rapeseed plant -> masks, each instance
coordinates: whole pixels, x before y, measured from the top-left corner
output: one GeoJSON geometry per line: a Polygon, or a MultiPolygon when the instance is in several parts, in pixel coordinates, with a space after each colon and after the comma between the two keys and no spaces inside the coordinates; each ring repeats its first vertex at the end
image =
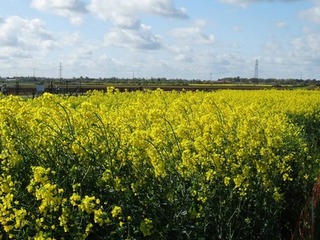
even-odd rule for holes
{"type": "Polygon", "coordinates": [[[46,94],[32,100],[11,96],[0,98],[0,237],[12,239],[170,239],[244,239],[248,238],[273,239],[285,238],[292,232],[299,213],[319,172],[320,134],[316,130],[320,121],[320,98],[317,92],[305,91],[258,91],[178,92],[150,91],[121,93],[114,88],[109,88],[106,93],[94,91],[79,97],[68,97],[46,94]]]}

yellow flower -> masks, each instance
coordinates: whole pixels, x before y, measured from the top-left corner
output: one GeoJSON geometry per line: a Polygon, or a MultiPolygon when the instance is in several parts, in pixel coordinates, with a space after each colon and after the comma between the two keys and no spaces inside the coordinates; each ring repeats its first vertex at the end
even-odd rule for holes
{"type": "Polygon", "coordinates": [[[81,200],[81,196],[75,193],[74,192],[70,198],[70,202],[73,206],[77,206],[78,205],[80,200],[81,200]]]}
{"type": "Polygon", "coordinates": [[[122,214],[122,210],[120,206],[114,206],[111,212],[113,218],[114,217],[115,217],[122,214]]]}
{"type": "Polygon", "coordinates": [[[151,236],[153,232],[152,229],[153,231],[153,223],[151,219],[145,218],[140,224],[140,231],[143,233],[144,237],[149,236],[151,236]]]}
{"type": "Polygon", "coordinates": [[[89,214],[93,212],[96,205],[95,201],[95,197],[93,196],[90,197],[86,195],[82,200],[80,206],[79,204],[79,208],[83,211],[87,212],[89,214]]]}
{"type": "Polygon", "coordinates": [[[224,183],[227,187],[228,185],[229,187],[230,183],[231,178],[229,177],[225,177],[224,179],[224,183]]]}

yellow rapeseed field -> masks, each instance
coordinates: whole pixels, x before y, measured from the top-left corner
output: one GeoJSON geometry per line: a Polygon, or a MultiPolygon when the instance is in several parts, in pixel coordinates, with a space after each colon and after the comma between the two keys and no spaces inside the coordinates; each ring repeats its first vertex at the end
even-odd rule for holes
{"type": "Polygon", "coordinates": [[[176,92],[152,91],[119,93],[115,88],[108,88],[107,92],[90,92],[86,96],[70,97],[46,94],[34,99],[25,99],[13,96],[0,96],[0,239],[211,239],[289,239],[293,233],[301,211],[310,193],[319,171],[320,121],[320,93],[316,91],[280,91],[272,90],[258,91],[176,92]]]}

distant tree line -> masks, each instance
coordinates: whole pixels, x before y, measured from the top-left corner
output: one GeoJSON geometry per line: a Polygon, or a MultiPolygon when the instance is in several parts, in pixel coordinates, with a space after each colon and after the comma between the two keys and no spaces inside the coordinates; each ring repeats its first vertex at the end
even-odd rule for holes
{"type": "Polygon", "coordinates": [[[220,83],[226,83],[245,84],[263,84],[282,85],[320,85],[320,81],[316,79],[295,79],[293,78],[285,79],[269,78],[265,79],[261,78],[255,79],[257,78],[248,78],[232,77],[228,77],[226,78],[218,79],[219,84],[220,83]]]}
{"type": "Polygon", "coordinates": [[[189,80],[185,79],[177,78],[168,79],[163,77],[159,78],[151,77],[153,78],[119,78],[115,77],[105,78],[94,78],[86,77],[80,76],[82,77],[66,78],[61,79],[57,78],[31,77],[18,77],[8,78],[0,77],[1,83],[13,81],[11,82],[28,83],[38,84],[57,83],[78,83],[80,82],[84,84],[118,84],[141,85],[178,85],[201,84],[265,84],[277,86],[287,85],[300,86],[304,86],[313,85],[320,86],[320,80],[312,79],[285,79],[269,78],[265,79],[261,78],[251,78],[231,77],[222,78],[217,80],[207,80],[197,79],[189,80]]]}

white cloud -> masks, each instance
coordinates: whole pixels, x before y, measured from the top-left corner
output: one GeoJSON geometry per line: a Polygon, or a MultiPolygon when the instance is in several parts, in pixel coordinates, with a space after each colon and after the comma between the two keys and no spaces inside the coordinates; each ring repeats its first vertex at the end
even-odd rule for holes
{"type": "Polygon", "coordinates": [[[277,28],[284,28],[288,27],[288,24],[285,22],[277,22],[276,25],[277,28]]]}
{"type": "Polygon", "coordinates": [[[303,20],[304,19],[320,24],[320,3],[319,6],[315,6],[315,7],[309,9],[303,10],[299,13],[299,18],[300,16],[303,20]]]}
{"type": "Polygon", "coordinates": [[[296,2],[300,0],[219,0],[222,2],[229,4],[233,4],[238,5],[244,7],[248,6],[249,4],[261,2],[296,2]]]}
{"type": "Polygon", "coordinates": [[[133,17],[125,16],[119,16],[115,18],[114,17],[113,21],[116,26],[122,29],[136,29],[136,30],[140,28],[141,26],[141,21],[133,17]]]}
{"type": "Polygon", "coordinates": [[[188,45],[184,45],[180,46],[179,45],[175,46],[168,46],[168,50],[174,55],[174,59],[179,62],[193,62],[193,57],[194,53],[193,49],[189,46],[188,45]]]}
{"type": "Polygon", "coordinates": [[[107,33],[105,37],[105,41],[107,45],[112,45],[120,47],[136,49],[155,50],[161,48],[162,44],[161,43],[160,37],[156,36],[151,32],[151,28],[140,23],[133,28],[121,28],[123,29],[117,28],[111,32],[107,33]]]}
{"type": "Polygon", "coordinates": [[[88,7],[92,14],[103,20],[110,20],[115,26],[112,30],[105,35],[105,41],[107,45],[114,45],[119,47],[135,49],[139,49],[154,50],[162,48],[161,38],[157,35],[153,33],[151,28],[145,24],[142,23],[138,16],[145,15],[153,15],[172,18],[187,18],[184,8],[175,8],[173,0],[116,0],[118,1],[110,0],[92,0],[88,7]]]}
{"type": "Polygon", "coordinates": [[[254,2],[254,0],[220,0],[221,2],[229,4],[233,4],[238,5],[244,7],[245,7],[250,3],[254,2]]]}
{"type": "Polygon", "coordinates": [[[44,50],[53,47],[55,44],[55,42],[49,31],[46,30],[44,24],[41,20],[37,19],[28,20],[21,18],[17,16],[12,16],[0,22],[0,40],[1,48],[16,48],[26,52],[35,49],[43,51],[44,50]]]}
{"type": "Polygon", "coordinates": [[[195,27],[189,27],[187,28],[181,28],[172,30],[171,32],[174,37],[181,40],[182,41],[186,41],[190,42],[191,41],[197,44],[212,44],[215,42],[215,38],[213,34],[208,35],[202,31],[202,29],[195,27]]]}
{"type": "Polygon", "coordinates": [[[82,16],[83,14],[88,12],[86,5],[83,1],[79,0],[32,0],[31,5],[32,7],[41,11],[51,11],[55,14],[69,18],[72,24],[79,25],[82,23],[82,16]]]}
{"type": "MultiPolygon", "coordinates": [[[[270,42],[266,42],[263,46],[262,53],[260,58],[262,65],[263,66],[270,65],[274,72],[272,74],[276,73],[280,75],[281,74],[276,71],[281,71],[281,67],[284,68],[284,65],[288,64],[288,55],[290,55],[290,53],[281,42],[277,41],[268,41],[270,42]]],[[[296,61],[296,60],[297,59],[293,60],[296,61]]],[[[291,58],[290,61],[292,60],[291,58]]]]}
{"type": "Polygon", "coordinates": [[[299,52],[301,55],[303,52],[303,55],[307,54],[310,56],[308,57],[315,56],[319,57],[320,55],[320,35],[315,33],[311,33],[309,34],[303,38],[297,38],[292,41],[292,44],[294,48],[295,52],[299,52]]]}
{"type": "Polygon", "coordinates": [[[16,74],[15,70],[19,68],[19,72],[26,71],[25,74],[29,74],[34,66],[35,61],[39,60],[47,65],[48,55],[53,49],[57,49],[58,44],[52,33],[47,30],[44,22],[38,19],[26,19],[16,16],[12,16],[0,21],[0,56],[1,68],[12,69],[13,73],[11,74],[16,74]]]}
{"type": "Polygon", "coordinates": [[[180,42],[182,42],[193,45],[196,44],[214,44],[215,42],[215,38],[213,34],[206,34],[202,28],[206,25],[205,21],[199,21],[199,20],[195,22],[194,26],[187,27],[183,28],[178,28],[174,29],[171,31],[171,35],[176,38],[180,42]]]}
{"type": "Polygon", "coordinates": [[[272,53],[270,54],[274,55],[278,55],[283,52],[284,49],[283,48],[281,43],[276,41],[268,41],[270,42],[266,42],[263,47],[266,54],[272,53]]]}
{"type": "Polygon", "coordinates": [[[307,35],[294,39],[290,42],[284,42],[274,41],[268,42],[263,45],[263,49],[261,59],[261,67],[265,68],[263,75],[265,76],[282,77],[290,77],[295,78],[300,77],[300,73],[304,73],[304,77],[309,77],[308,75],[318,71],[317,69],[320,62],[320,35],[317,33],[308,33],[307,35]],[[306,71],[307,67],[310,71],[308,72],[306,71]]]}
{"type": "Polygon", "coordinates": [[[177,9],[174,5],[174,1],[172,0],[120,0],[115,1],[113,0],[92,0],[88,8],[92,11],[93,14],[97,14],[98,17],[102,19],[109,19],[114,20],[120,16],[135,16],[141,14],[149,14],[169,17],[176,18],[186,18],[187,16],[184,8],[177,9]]]}
{"type": "Polygon", "coordinates": [[[243,31],[241,27],[239,26],[233,26],[232,30],[237,33],[239,33],[243,31]]]}
{"type": "Polygon", "coordinates": [[[169,33],[172,38],[171,44],[167,45],[166,48],[171,56],[170,58],[174,59],[175,63],[173,65],[181,71],[186,72],[190,70],[192,72],[200,72],[204,69],[209,67],[208,66],[212,60],[210,60],[211,54],[207,55],[209,50],[211,49],[207,47],[212,47],[216,42],[214,35],[206,33],[205,30],[207,23],[204,19],[199,19],[194,21],[192,25],[184,27],[172,29],[169,33]],[[195,69],[195,64],[201,66],[199,69],[195,69]]]}

